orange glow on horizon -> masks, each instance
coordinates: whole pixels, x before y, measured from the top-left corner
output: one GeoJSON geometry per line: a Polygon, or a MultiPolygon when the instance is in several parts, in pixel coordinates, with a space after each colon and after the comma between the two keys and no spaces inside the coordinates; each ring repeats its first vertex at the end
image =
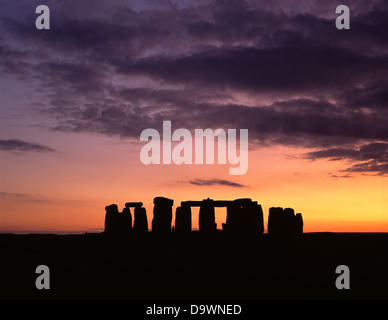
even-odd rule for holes
{"type": "MultiPolygon", "coordinates": [[[[28,166],[24,165],[26,158],[9,154],[4,157],[5,171],[3,182],[9,191],[5,192],[0,200],[1,216],[0,232],[44,231],[51,230],[55,232],[65,231],[90,232],[103,230],[106,204],[116,203],[121,211],[127,201],[142,201],[147,211],[149,229],[152,221],[153,197],[162,196],[174,199],[173,213],[182,200],[201,200],[209,197],[218,200],[231,200],[239,198],[250,198],[262,205],[266,230],[269,207],[275,206],[290,207],[303,214],[305,232],[388,232],[388,199],[383,190],[388,190],[388,180],[381,177],[357,175],[352,178],[332,179],[328,177],[328,172],[335,172],[338,163],[327,161],[309,161],[297,156],[307,151],[293,148],[265,148],[249,151],[249,172],[242,176],[231,176],[227,174],[230,165],[142,165],[139,160],[139,145],[119,144],[112,144],[113,138],[108,140],[97,137],[84,137],[90,144],[90,149],[81,149],[84,143],[82,136],[78,143],[70,147],[64,144],[64,154],[36,155],[28,155],[28,166]],[[196,179],[212,179],[227,180],[242,186],[238,187],[218,184],[212,185],[197,185],[190,183],[196,179]]],[[[217,225],[220,230],[226,216],[226,209],[217,209],[217,225]]],[[[193,213],[193,228],[198,227],[197,213],[193,213]]]]}

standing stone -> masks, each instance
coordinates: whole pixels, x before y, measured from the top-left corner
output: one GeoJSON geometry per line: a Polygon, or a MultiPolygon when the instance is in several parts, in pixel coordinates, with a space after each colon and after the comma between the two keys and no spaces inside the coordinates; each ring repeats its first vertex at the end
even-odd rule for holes
{"type": "Polygon", "coordinates": [[[269,209],[268,224],[268,234],[275,236],[279,236],[283,234],[284,227],[283,218],[283,208],[279,207],[272,207],[269,209]]]}
{"type": "Polygon", "coordinates": [[[227,203],[227,217],[226,222],[223,226],[223,230],[230,233],[237,233],[241,235],[247,235],[262,234],[264,230],[263,219],[263,214],[261,206],[251,200],[251,199],[246,198],[242,199],[237,199],[227,203]]]}
{"type": "Polygon", "coordinates": [[[133,231],[136,233],[144,233],[148,232],[148,222],[146,213],[146,209],[142,207],[140,207],[136,206],[134,212],[134,222],[133,231]]]}
{"type": "Polygon", "coordinates": [[[295,235],[296,231],[296,220],[294,212],[294,209],[290,208],[285,208],[283,211],[284,230],[283,231],[284,235],[288,236],[292,236],[295,235]]]}
{"type": "Polygon", "coordinates": [[[241,215],[241,206],[235,202],[233,201],[227,205],[227,215],[223,230],[229,233],[233,233],[237,232],[240,228],[240,223],[239,218],[241,215]]]}
{"type": "Polygon", "coordinates": [[[296,234],[298,235],[303,234],[303,220],[302,215],[301,213],[297,213],[295,218],[296,222],[296,234]]]}
{"type": "Polygon", "coordinates": [[[122,211],[122,224],[124,227],[126,232],[131,231],[132,231],[132,217],[131,212],[129,208],[125,207],[122,211]]]}
{"type": "Polygon", "coordinates": [[[213,201],[208,198],[207,200],[203,200],[203,201],[200,207],[199,216],[199,231],[205,233],[212,233],[216,231],[217,230],[217,226],[215,222],[215,211],[213,203],[212,204],[213,201]]]}
{"type": "Polygon", "coordinates": [[[117,226],[117,222],[118,208],[116,204],[112,204],[105,207],[106,212],[105,219],[105,227],[104,232],[108,234],[114,234],[116,230],[117,226]]]}
{"type": "Polygon", "coordinates": [[[243,210],[246,211],[246,215],[245,228],[248,233],[253,234],[263,234],[264,230],[263,212],[262,209],[261,205],[257,204],[257,202],[253,202],[248,204],[243,207],[243,210]]]}
{"type": "Polygon", "coordinates": [[[124,208],[121,213],[119,212],[116,204],[112,204],[106,207],[105,226],[105,233],[109,234],[120,235],[126,234],[130,232],[132,228],[132,219],[130,211],[128,208],[124,208]]]}
{"type": "Polygon", "coordinates": [[[290,208],[285,208],[284,210],[281,208],[276,208],[272,207],[269,211],[268,224],[268,234],[273,236],[292,237],[298,234],[303,233],[303,221],[302,216],[299,212],[296,216],[294,213],[294,209],[290,208]]]}
{"type": "Polygon", "coordinates": [[[166,234],[171,232],[172,212],[173,200],[168,198],[160,197],[155,197],[154,200],[154,207],[153,212],[154,216],[152,222],[152,231],[156,233],[166,234]]]}
{"type": "Polygon", "coordinates": [[[184,205],[183,206],[177,207],[176,211],[175,226],[175,232],[180,233],[187,233],[191,232],[192,224],[191,206],[184,205]]]}

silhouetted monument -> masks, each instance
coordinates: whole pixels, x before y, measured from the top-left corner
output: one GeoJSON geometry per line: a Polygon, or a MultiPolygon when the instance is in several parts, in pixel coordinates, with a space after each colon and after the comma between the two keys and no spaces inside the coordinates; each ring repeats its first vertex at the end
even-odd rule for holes
{"type": "Polygon", "coordinates": [[[200,201],[182,201],[180,209],[177,208],[176,221],[177,228],[181,228],[182,221],[186,220],[191,222],[191,210],[188,209],[193,206],[200,206],[199,219],[199,231],[206,233],[211,233],[215,231],[217,226],[215,222],[215,207],[227,207],[227,216],[226,223],[223,224],[223,231],[230,233],[251,234],[262,234],[264,230],[263,216],[262,207],[248,198],[232,200],[213,200],[209,198],[200,201]],[[184,213],[185,218],[183,216],[182,210],[188,210],[184,213]]]}
{"type": "Polygon", "coordinates": [[[175,228],[175,232],[180,233],[187,233],[191,232],[192,228],[192,220],[191,207],[187,205],[182,205],[182,206],[176,208],[175,228]]]}
{"type": "Polygon", "coordinates": [[[143,207],[135,207],[134,212],[134,221],[133,232],[138,233],[144,233],[148,232],[148,221],[146,213],[146,209],[143,207]]]}
{"type": "MultiPolygon", "coordinates": [[[[222,228],[225,233],[244,235],[261,235],[264,231],[264,223],[262,207],[257,202],[247,198],[232,200],[215,200],[208,198],[201,201],[182,201],[181,206],[177,207],[175,221],[174,232],[179,233],[190,233],[192,228],[192,218],[191,207],[195,206],[200,207],[199,214],[199,232],[207,234],[217,231],[217,225],[215,221],[215,207],[227,207],[227,213],[226,223],[222,223],[222,228]]],[[[132,230],[136,233],[143,233],[148,232],[148,222],[146,212],[142,202],[128,202],[120,214],[116,204],[112,204],[106,207],[105,226],[105,233],[110,234],[126,234],[132,230]],[[134,221],[132,229],[132,217],[130,207],[134,207],[134,221]]],[[[272,207],[269,209],[268,222],[268,234],[272,236],[295,236],[303,233],[303,220],[301,212],[295,215],[293,208],[272,207]]],[[[152,226],[152,231],[161,234],[166,234],[171,233],[172,213],[173,200],[163,197],[154,197],[154,204],[152,226]]]]}
{"type": "Polygon", "coordinates": [[[136,208],[137,207],[142,207],[143,205],[143,203],[141,202],[127,202],[125,205],[126,208],[132,207],[136,208]]]}
{"type": "Polygon", "coordinates": [[[301,234],[303,233],[303,220],[302,215],[301,213],[297,213],[295,218],[296,220],[296,234],[300,235],[301,234]]]}
{"type": "Polygon", "coordinates": [[[160,197],[155,197],[154,200],[154,205],[153,214],[154,216],[152,222],[152,231],[156,233],[171,233],[172,212],[173,200],[168,198],[160,197]]]}
{"type": "Polygon", "coordinates": [[[132,217],[131,212],[129,208],[123,208],[121,216],[122,216],[122,223],[120,229],[123,228],[123,230],[121,231],[125,232],[126,230],[131,231],[132,229],[132,217]]]}
{"type": "Polygon", "coordinates": [[[148,224],[145,207],[144,209],[143,206],[142,208],[143,204],[142,202],[126,202],[125,207],[129,210],[130,206],[134,208],[134,220],[133,231],[137,233],[148,232],[148,224]]]}
{"type": "Polygon", "coordinates": [[[129,208],[124,208],[122,212],[123,213],[119,213],[118,208],[116,204],[111,204],[105,208],[106,212],[105,221],[105,233],[110,234],[122,234],[129,233],[132,228],[132,218],[131,213],[129,208]]]}
{"type": "Polygon", "coordinates": [[[115,230],[116,220],[115,218],[118,213],[118,209],[116,204],[112,204],[105,207],[106,212],[105,219],[105,228],[104,232],[107,233],[113,233],[117,230],[115,230]]]}
{"type": "Polygon", "coordinates": [[[198,206],[200,207],[199,214],[199,231],[205,233],[211,233],[217,231],[217,226],[215,222],[215,211],[214,207],[217,206],[217,202],[221,201],[215,201],[209,198],[199,201],[181,201],[181,207],[187,207],[198,206]]]}
{"type": "Polygon", "coordinates": [[[294,211],[292,208],[271,207],[269,210],[268,223],[268,234],[272,236],[294,236],[303,233],[303,221],[301,213],[296,214],[295,216],[294,211]]]}
{"type": "Polygon", "coordinates": [[[231,201],[227,204],[227,217],[226,222],[223,226],[223,230],[228,233],[251,234],[262,234],[264,230],[263,215],[262,207],[255,202],[248,198],[243,199],[238,199],[231,201]]]}
{"type": "Polygon", "coordinates": [[[202,201],[199,212],[199,231],[205,233],[211,233],[216,231],[217,230],[217,226],[215,220],[215,210],[214,205],[212,200],[208,198],[208,199],[202,201]]]}
{"type": "Polygon", "coordinates": [[[274,235],[278,235],[282,234],[283,230],[282,216],[283,212],[283,208],[279,207],[272,207],[269,209],[268,222],[267,226],[268,234],[274,235]]]}

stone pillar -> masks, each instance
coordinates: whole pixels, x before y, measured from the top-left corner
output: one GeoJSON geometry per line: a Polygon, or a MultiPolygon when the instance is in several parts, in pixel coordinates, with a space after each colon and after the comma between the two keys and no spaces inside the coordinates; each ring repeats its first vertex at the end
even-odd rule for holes
{"type": "Polygon", "coordinates": [[[303,234],[303,220],[302,215],[301,213],[297,213],[295,217],[296,223],[296,234],[298,235],[303,234]]]}
{"type": "Polygon", "coordinates": [[[214,206],[212,203],[213,201],[209,199],[205,200],[204,199],[200,207],[199,216],[199,229],[201,232],[208,233],[212,233],[216,231],[217,227],[215,221],[215,211],[214,206]]]}
{"type": "Polygon", "coordinates": [[[156,233],[166,234],[171,232],[172,212],[173,200],[168,198],[160,197],[155,197],[154,200],[154,207],[153,212],[154,216],[152,222],[152,231],[156,233]]]}
{"type": "Polygon", "coordinates": [[[268,234],[275,236],[290,237],[303,233],[303,221],[302,216],[299,212],[296,216],[294,213],[294,209],[290,208],[276,208],[272,207],[269,211],[268,224],[268,234]]]}
{"type": "Polygon", "coordinates": [[[227,213],[226,222],[224,227],[223,230],[229,233],[231,233],[238,232],[240,225],[239,219],[241,218],[241,206],[236,203],[236,202],[232,202],[227,205],[227,213]]]}
{"type": "Polygon", "coordinates": [[[132,215],[130,209],[131,208],[124,207],[121,214],[122,218],[121,217],[123,228],[124,226],[125,231],[132,231],[132,215]]]}
{"type": "Polygon", "coordinates": [[[121,213],[119,212],[116,204],[112,204],[106,207],[105,226],[105,233],[110,234],[118,235],[122,235],[130,232],[132,228],[132,217],[129,208],[124,208],[121,213]]]}
{"type": "Polygon", "coordinates": [[[284,235],[288,236],[292,236],[295,235],[296,231],[296,220],[294,212],[294,209],[290,208],[285,208],[283,211],[284,229],[283,231],[284,235]]]}
{"type": "Polygon", "coordinates": [[[267,226],[268,232],[269,235],[274,236],[278,236],[283,234],[283,224],[284,226],[283,219],[283,208],[279,207],[271,207],[269,210],[268,222],[267,226]]]}
{"type": "Polygon", "coordinates": [[[117,222],[118,208],[116,204],[112,204],[105,207],[106,212],[105,219],[105,227],[104,232],[108,234],[114,234],[116,230],[117,226],[117,222]]]}
{"type": "Polygon", "coordinates": [[[227,217],[226,222],[223,226],[223,230],[227,232],[233,233],[237,233],[241,235],[247,235],[262,234],[264,230],[263,219],[263,214],[261,206],[257,204],[257,202],[247,198],[242,199],[237,199],[228,203],[227,206],[227,217]]]}
{"type": "Polygon", "coordinates": [[[262,209],[261,205],[257,204],[257,202],[252,202],[243,206],[243,211],[245,211],[246,218],[245,221],[245,226],[244,228],[248,233],[253,234],[263,234],[264,230],[263,212],[262,209]]]}
{"type": "Polygon", "coordinates": [[[192,226],[192,220],[191,207],[186,205],[182,205],[184,206],[177,207],[176,211],[175,228],[175,232],[180,233],[187,233],[191,232],[192,226]]]}
{"type": "Polygon", "coordinates": [[[136,233],[144,233],[148,232],[148,222],[146,213],[146,209],[142,207],[137,206],[134,210],[134,220],[133,231],[136,233]]]}

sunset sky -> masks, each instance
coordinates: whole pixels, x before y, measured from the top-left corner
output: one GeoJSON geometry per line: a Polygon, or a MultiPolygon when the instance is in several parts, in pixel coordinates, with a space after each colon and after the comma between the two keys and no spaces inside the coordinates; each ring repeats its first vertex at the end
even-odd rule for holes
{"type": "MultiPolygon", "coordinates": [[[[174,210],[184,200],[251,198],[262,205],[266,228],[269,208],[273,206],[291,207],[304,215],[304,232],[388,232],[388,4],[385,0],[329,1],[295,0],[291,1],[139,0],[134,1],[78,0],[58,1],[2,0],[0,9],[0,232],[99,232],[103,230],[106,205],[116,203],[121,210],[128,201],[143,201],[151,227],[153,197],[162,196],[174,199],[174,210]],[[249,129],[249,166],[246,175],[229,175],[230,164],[174,164],[144,165],[140,160],[140,150],[146,143],[140,141],[140,132],[151,127],[162,133],[163,120],[172,122],[172,131],[179,129],[249,129]],[[335,28],[336,8],[340,3],[350,7],[350,30],[339,30],[335,28]],[[50,30],[37,30],[35,8],[43,3],[50,8],[50,30]]],[[[225,222],[226,209],[216,209],[218,228],[225,222]]],[[[193,210],[193,227],[197,226],[198,210],[193,210]]]]}

